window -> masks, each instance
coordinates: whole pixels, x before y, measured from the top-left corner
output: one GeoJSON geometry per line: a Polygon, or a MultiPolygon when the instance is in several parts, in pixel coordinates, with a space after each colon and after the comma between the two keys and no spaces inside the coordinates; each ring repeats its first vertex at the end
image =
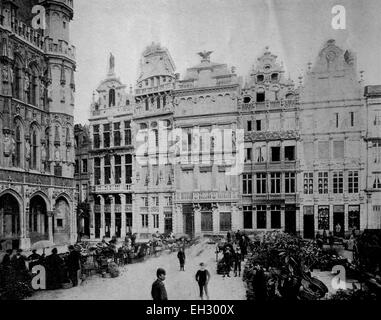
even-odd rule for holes
{"type": "Polygon", "coordinates": [[[159,228],[159,214],[154,214],[152,215],[153,219],[153,227],[155,228],[159,228]]]}
{"type": "Polygon", "coordinates": [[[256,120],[256,131],[261,131],[262,129],[262,120],[256,120]]]}
{"type": "Polygon", "coordinates": [[[114,106],[115,106],[115,89],[110,89],[109,92],[109,107],[114,106]]]}
{"type": "Polygon", "coordinates": [[[101,126],[97,125],[94,125],[93,128],[93,132],[94,148],[100,148],[100,144],[99,127],[101,126]]]}
{"type": "Polygon", "coordinates": [[[153,196],[152,199],[152,205],[155,206],[159,206],[159,197],[157,196],[153,196]]]}
{"type": "Polygon", "coordinates": [[[257,205],[257,229],[266,229],[267,225],[267,214],[266,205],[257,205]]]}
{"type": "Polygon", "coordinates": [[[37,159],[38,149],[37,134],[35,130],[34,130],[32,134],[32,143],[31,163],[31,168],[36,170],[37,168],[37,163],[38,163],[37,159]]]}
{"type": "Polygon", "coordinates": [[[272,73],[271,76],[271,81],[278,81],[278,73],[272,73]]]}
{"type": "Polygon", "coordinates": [[[280,229],[281,227],[281,217],[280,206],[278,205],[271,205],[271,228],[274,229],[280,229]]]}
{"type": "Polygon", "coordinates": [[[376,163],[381,163],[381,145],[380,141],[375,141],[372,146],[373,150],[373,162],[376,163]]]}
{"type": "Polygon", "coordinates": [[[146,99],[145,100],[145,110],[148,111],[149,111],[149,102],[148,98],[146,99]]]}
{"type": "Polygon", "coordinates": [[[318,229],[321,230],[329,230],[329,206],[318,206],[318,229]]]}
{"type": "Polygon", "coordinates": [[[264,75],[257,75],[257,82],[263,82],[264,80],[264,75]]]}
{"type": "Polygon", "coordinates": [[[348,174],[348,193],[358,193],[359,191],[359,183],[358,179],[359,179],[358,171],[349,171],[348,174]]]}
{"type": "Polygon", "coordinates": [[[101,162],[100,158],[94,158],[94,184],[96,185],[100,185],[101,183],[101,162]]]}
{"type": "Polygon", "coordinates": [[[260,163],[265,162],[266,156],[266,146],[260,146],[256,148],[256,162],[260,163]]]}
{"type": "Polygon", "coordinates": [[[318,144],[318,151],[319,159],[323,159],[325,160],[329,159],[329,142],[327,141],[319,141],[318,144]]]}
{"type": "Polygon", "coordinates": [[[295,146],[285,146],[284,151],[285,161],[294,161],[295,159],[295,146]]]}
{"type": "Polygon", "coordinates": [[[79,172],[79,160],[76,159],[75,162],[75,174],[78,174],[79,172]]]}
{"type": "Polygon", "coordinates": [[[20,126],[17,126],[16,131],[16,156],[15,154],[16,160],[16,166],[21,167],[21,162],[22,164],[21,157],[22,148],[21,131],[20,126]]]}
{"type": "Polygon", "coordinates": [[[104,148],[109,148],[110,146],[110,124],[104,124],[103,127],[103,132],[104,144],[104,148]]]}
{"type": "Polygon", "coordinates": [[[229,212],[220,212],[220,231],[230,231],[231,229],[231,213],[229,212]]]}
{"type": "Polygon", "coordinates": [[[253,223],[252,206],[244,206],[243,209],[243,228],[246,229],[252,229],[253,227],[253,223]]]}
{"type": "Polygon", "coordinates": [[[132,204],[132,195],[131,193],[127,193],[126,195],[125,193],[125,200],[126,202],[124,203],[128,204],[132,204]]]}
{"type": "Polygon", "coordinates": [[[132,155],[130,154],[126,154],[125,157],[125,166],[126,184],[131,184],[132,182],[132,155]]]}
{"type": "Polygon", "coordinates": [[[333,172],[333,193],[343,193],[343,172],[341,171],[337,172],[333,172]]]}
{"type": "Polygon", "coordinates": [[[245,162],[253,160],[252,159],[252,148],[245,148],[245,162]]]}
{"type": "Polygon", "coordinates": [[[144,196],[140,199],[142,199],[142,204],[144,207],[148,207],[148,197],[146,196],[144,196]]]}
{"type": "Polygon", "coordinates": [[[63,227],[63,219],[58,219],[56,220],[57,222],[57,227],[61,227],[59,228],[63,227]]]}
{"type": "Polygon", "coordinates": [[[267,184],[266,173],[257,173],[256,176],[256,193],[259,194],[265,194],[267,191],[267,184]]]}
{"type": "Polygon", "coordinates": [[[243,174],[243,194],[248,195],[252,194],[252,175],[250,174],[243,174]]]}
{"type": "Polygon", "coordinates": [[[354,125],[354,112],[350,112],[350,117],[351,127],[355,126],[354,125]]]}
{"type": "Polygon", "coordinates": [[[375,174],[373,180],[373,189],[381,189],[380,175],[379,174],[375,174]]]}
{"type": "Polygon", "coordinates": [[[124,122],[125,132],[125,145],[130,145],[132,144],[131,135],[131,121],[126,121],[124,122]]]}
{"type": "Polygon", "coordinates": [[[120,146],[121,142],[120,124],[120,122],[113,124],[114,128],[114,146],[120,146]]]}
{"type": "Polygon", "coordinates": [[[148,214],[141,214],[142,228],[148,228],[148,214]]]}
{"type": "Polygon", "coordinates": [[[313,194],[313,172],[306,172],[308,173],[304,173],[304,194],[313,194]]]}
{"type": "Polygon", "coordinates": [[[243,102],[246,103],[250,103],[251,102],[251,98],[247,96],[243,98],[243,102]]]}
{"type": "Polygon", "coordinates": [[[114,158],[115,177],[115,184],[120,184],[121,182],[121,156],[119,155],[115,155],[114,158]]]}
{"type": "Polygon", "coordinates": [[[257,102],[264,102],[265,100],[265,94],[264,92],[262,93],[257,93],[256,99],[257,97],[257,102]]]}
{"type": "Polygon", "coordinates": [[[252,131],[252,122],[253,121],[249,120],[247,122],[247,131],[252,131]]]}
{"type": "Polygon", "coordinates": [[[339,113],[335,113],[335,125],[337,129],[339,126],[339,113]]]}
{"type": "Polygon", "coordinates": [[[160,97],[157,97],[157,109],[160,109],[161,105],[160,97]]]}
{"type": "Polygon", "coordinates": [[[88,160],[86,159],[82,159],[82,173],[87,173],[88,170],[87,166],[88,164],[88,160]]]}
{"type": "Polygon", "coordinates": [[[319,194],[328,194],[328,185],[329,181],[328,176],[328,172],[319,172],[318,175],[318,190],[319,194]]]}
{"type": "Polygon", "coordinates": [[[163,107],[167,106],[166,105],[166,97],[164,94],[163,99],[163,107]]]}
{"type": "Polygon", "coordinates": [[[104,184],[110,184],[111,182],[111,167],[110,156],[108,155],[107,154],[104,158],[104,184]]]}
{"type": "Polygon", "coordinates": [[[275,162],[280,161],[280,147],[271,147],[271,161],[275,162]]]}
{"type": "Polygon", "coordinates": [[[286,172],[285,175],[285,193],[295,193],[295,173],[291,172],[286,172]]]}
{"type": "Polygon", "coordinates": [[[213,216],[211,211],[202,211],[201,214],[201,231],[204,232],[209,232],[213,231],[213,216]]]}
{"type": "Polygon", "coordinates": [[[281,173],[270,173],[270,190],[272,194],[279,194],[281,191],[281,173]]]}
{"type": "Polygon", "coordinates": [[[172,206],[172,196],[165,196],[165,206],[172,206]]]}
{"type": "Polygon", "coordinates": [[[374,123],[373,121],[374,125],[375,126],[381,125],[381,111],[376,111],[375,114],[374,123]]]}

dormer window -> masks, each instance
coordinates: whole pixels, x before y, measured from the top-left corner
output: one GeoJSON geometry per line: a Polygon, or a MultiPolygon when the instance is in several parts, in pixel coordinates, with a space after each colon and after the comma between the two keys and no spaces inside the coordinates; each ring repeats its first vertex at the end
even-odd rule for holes
{"type": "Polygon", "coordinates": [[[115,106],[115,89],[110,89],[109,92],[109,107],[114,106],[115,106]]]}
{"type": "Polygon", "coordinates": [[[278,73],[274,73],[272,74],[271,75],[271,81],[278,81],[278,73]]]}
{"type": "Polygon", "coordinates": [[[266,70],[268,70],[272,67],[270,65],[266,65],[264,68],[266,70]]]}
{"type": "Polygon", "coordinates": [[[257,75],[257,82],[263,82],[264,80],[264,75],[257,75]]]}

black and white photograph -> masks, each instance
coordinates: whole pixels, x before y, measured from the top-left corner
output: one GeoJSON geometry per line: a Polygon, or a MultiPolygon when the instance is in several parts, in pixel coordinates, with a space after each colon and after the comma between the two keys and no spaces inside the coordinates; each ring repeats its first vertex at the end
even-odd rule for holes
{"type": "Polygon", "coordinates": [[[247,301],[253,305],[268,302],[373,302],[381,299],[381,0],[0,0],[0,301],[83,300],[143,300],[152,305],[143,311],[148,315],[168,315],[170,319],[192,312],[194,308],[160,307],[175,301],[208,301],[212,314],[226,314],[237,312],[234,301],[247,301]],[[218,301],[232,302],[211,308],[218,301]]]}

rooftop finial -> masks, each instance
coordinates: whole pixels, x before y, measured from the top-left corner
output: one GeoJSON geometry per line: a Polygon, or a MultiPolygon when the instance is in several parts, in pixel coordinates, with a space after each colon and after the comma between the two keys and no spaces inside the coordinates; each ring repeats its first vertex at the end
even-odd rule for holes
{"type": "Polygon", "coordinates": [[[210,56],[212,52],[213,54],[213,51],[206,51],[204,50],[203,52],[199,52],[198,55],[200,55],[202,59],[201,62],[210,62],[210,56]]]}

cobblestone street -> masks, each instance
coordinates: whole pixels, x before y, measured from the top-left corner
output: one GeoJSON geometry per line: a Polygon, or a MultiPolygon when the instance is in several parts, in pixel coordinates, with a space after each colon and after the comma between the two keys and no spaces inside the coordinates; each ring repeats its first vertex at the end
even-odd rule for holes
{"type": "Polygon", "coordinates": [[[34,300],[58,299],[71,300],[134,300],[151,299],[150,292],[152,283],[156,278],[155,274],[158,267],[163,267],[167,272],[167,277],[165,283],[169,300],[194,300],[199,299],[198,286],[194,278],[200,262],[205,262],[211,275],[211,279],[209,285],[210,300],[246,300],[244,283],[240,277],[235,277],[232,273],[230,278],[222,278],[222,275],[216,275],[215,246],[207,243],[204,241],[186,250],[186,257],[185,272],[180,272],[176,253],[164,253],[158,257],[153,257],[141,263],[132,264],[121,268],[121,275],[116,278],[102,278],[97,275],[93,276],[78,287],[67,289],[39,292],[29,299],[34,300]]]}

